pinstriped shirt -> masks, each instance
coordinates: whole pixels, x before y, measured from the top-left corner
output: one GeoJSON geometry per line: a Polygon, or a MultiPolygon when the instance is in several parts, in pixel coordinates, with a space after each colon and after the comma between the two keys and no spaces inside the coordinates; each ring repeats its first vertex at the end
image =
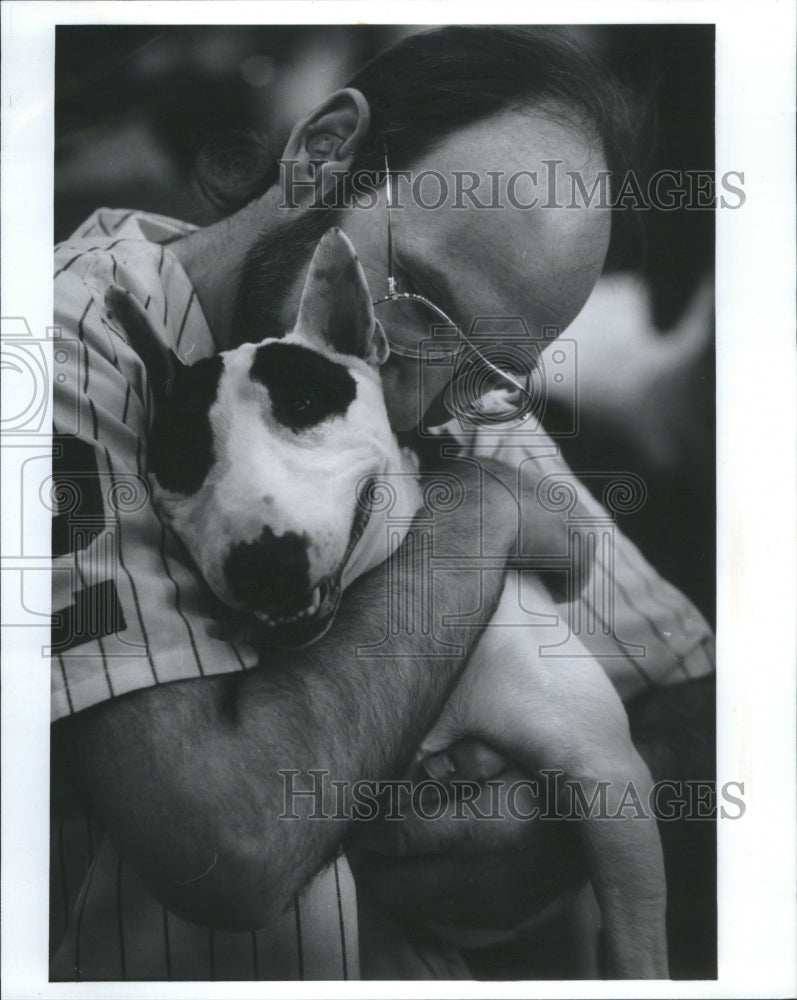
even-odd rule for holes
{"type": "MultiPolygon", "coordinates": [[[[706,677],[715,670],[715,643],[713,633],[702,614],[681,592],[661,577],[644,557],[638,548],[616,528],[612,517],[583,482],[577,480],[564,461],[558,448],[537,423],[529,422],[473,429],[460,436],[464,454],[496,458],[522,472],[531,470],[540,482],[537,493],[545,498],[544,484],[549,483],[549,499],[559,491],[572,489],[579,506],[578,523],[583,534],[592,535],[593,568],[589,580],[573,602],[560,604],[561,651],[566,652],[568,635],[573,632],[604,669],[624,702],[653,688],[706,677]]],[[[618,473],[613,484],[625,504],[635,489],[633,481],[627,474],[618,473]]],[[[606,496],[611,494],[612,475],[595,475],[595,480],[606,496]]]]}
{"type": "MultiPolygon", "coordinates": [[[[106,288],[113,283],[131,292],[144,307],[161,338],[187,364],[217,350],[191,284],[167,245],[192,227],[150,214],[100,209],[55,252],[55,323],[73,343],[65,379],[54,389],[54,452],[52,712],[55,720],[129,692],[167,682],[248,669],[256,664],[256,653],[239,635],[219,627],[219,608],[179,546],[163,528],[148,499],[144,451],[147,432],[147,382],[142,362],[103,307],[106,288]]],[[[103,835],[95,818],[55,809],[51,843],[51,974],[54,979],[324,979],[357,977],[359,970],[355,886],[344,856],[339,858],[297,898],[282,924],[251,934],[228,934],[189,924],[164,910],[103,835]]],[[[625,700],[650,687],[706,675],[713,670],[713,635],[696,608],[657,574],[627,538],[613,530],[610,546],[597,549],[591,583],[563,616],[563,645],[574,618],[586,623],[578,637],[597,658],[625,700]]],[[[491,432],[469,440],[472,452],[536,466],[537,474],[571,476],[555,445],[540,432],[528,448],[510,427],[504,436],[491,432]]],[[[456,959],[442,953],[417,957],[415,978],[451,978],[464,974],[456,959]]],[[[576,481],[579,499],[597,520],[607,521],[602,506],[576,481]]]]}

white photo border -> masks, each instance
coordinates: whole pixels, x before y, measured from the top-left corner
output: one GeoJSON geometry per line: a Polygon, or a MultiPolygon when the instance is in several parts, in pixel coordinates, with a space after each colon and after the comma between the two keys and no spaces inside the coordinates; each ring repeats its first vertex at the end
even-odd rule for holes
{"type": "MultiPolygon", "coordinates": [[[[10,998],[280,997],[792,997],[797,981],[795,898],[795,607],[795,453],[795,171],[794,148],[795,6],[778,0],[750,3],[650,0],[644,4],[611,0],[559,0],[555,2],[490,4],[491,23],[715,23],[717,63],[717,172],[743,170],[746,201],[741,210],[717,210],[717,302],[718,522],[718,783],[743,780],[746,814],[740,821],[719,821],[719,977],[717,981],[652,983],[587,982],[217,983],[48,983],[47,965],[49,757],[50,669],[39,650],[49,642],[49,618],[41,628],[4,628],[2,683],[2,943],[3,995],[10,998]]],[[[486,23],[481,5],[438,2],[211,2],[27,2],[4,0],[2,7],[2,317],[25,317],[36,337],[52,325],[53,80],[55,24],[157,24],[486,23]]],[[[37,607],[49,607],[49,576],[43,571],[30,585],[37,607]]],[[[13,551],[19,527],[11,517],[3,527],[3,555],[13,551]]],[[[9,573],[3,573],[3,609],[18,600],[9,573]]],[[[14,511],[13,483],[3,478],[3,510],[14,511]]],[[[50,522],[41,508],[41,532],[49,538],[50,522]]]]}

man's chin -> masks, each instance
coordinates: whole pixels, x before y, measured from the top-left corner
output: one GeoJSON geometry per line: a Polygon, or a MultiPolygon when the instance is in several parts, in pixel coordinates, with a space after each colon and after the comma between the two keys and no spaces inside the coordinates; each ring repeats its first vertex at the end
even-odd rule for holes
{"type": "Polygon", "coordinates": [[[400,384],[393,385],[390,379],[383,376],[383,383],[387,413],[392,430],[397,433],[410,431],[422,426],[431,427],[443,425],[451,419],[451,413],[443,406],[443,392],[430,399],[421,399],[416,391],[410,390],[400,384]]]}
{"type": "Polygon", "coordinates": [[[419,422],[418,417],[417,393],[409,389],[402,379],[398,378],[390,368],[389,363],[380,372],[386,409],[390,425],[394,432],[400,432],[410,430],[417,426],[419,422]]]}

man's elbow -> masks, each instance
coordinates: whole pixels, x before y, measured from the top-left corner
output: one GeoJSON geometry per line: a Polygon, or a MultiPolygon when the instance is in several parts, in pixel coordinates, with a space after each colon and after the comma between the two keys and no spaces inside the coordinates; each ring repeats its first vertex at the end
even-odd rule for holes
{"type": "Polygon", "coordinates": [[[153,892],[169,910],[193,923],[225,931],[256,931],[279,920],[292,901],[295,890],[279,873],[280,865],[268,863],[262,851],[255,852],[238,843],[233,850],[213,851],[205,866],[188,878],[183,865],[144,870],[142,874],[153,892]]]}
{"type": "Polygon", "coordinates": [[[167,908],[193,922],[223,929],[255,929],[279,918],[313,871],[301,867],[306,856],[303,823],[286,830],[274,810],[280,787],[268,779],[277,769],[254,757],[250,744],[227,723],[218,706],[228,693],[228,685],[208,678],[134,693],[76,715],[55,730],[56,756],[64,761],[77,789],[92,803],[119,852],[167,908]]]}

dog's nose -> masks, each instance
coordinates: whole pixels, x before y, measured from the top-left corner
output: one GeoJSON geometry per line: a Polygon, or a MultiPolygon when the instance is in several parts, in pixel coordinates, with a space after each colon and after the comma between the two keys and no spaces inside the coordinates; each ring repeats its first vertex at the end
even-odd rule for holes
{"type": "Polygon", "coordinates": [[[248,610],[262,612],[275,617],[289,614],[305,605],[309,588],[309,564],[306,537],[289,531],[277,537],[269,527],[264,527],[260,537],[252,542],[236,544],[230,551],[225,561],[224,572],[231,594],[248,610]]]}

